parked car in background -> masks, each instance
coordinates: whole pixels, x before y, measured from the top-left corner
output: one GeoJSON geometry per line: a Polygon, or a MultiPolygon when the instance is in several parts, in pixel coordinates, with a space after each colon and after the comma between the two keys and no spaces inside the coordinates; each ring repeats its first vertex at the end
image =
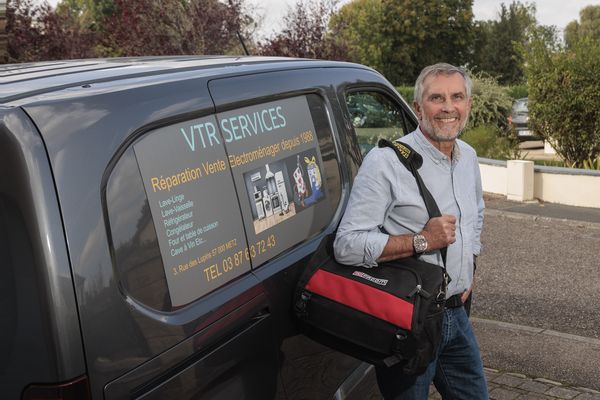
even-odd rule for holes
{"type": "Polygon", "coordinates": [[[538,138],[530,128],[528,122],[529,122],[528,107],[528,98],[526,97],[515,100],[513,103],[511,114],[508,118],[509,123],[513,126],[520,141],[521,140],[534,140],[538,138]]]}

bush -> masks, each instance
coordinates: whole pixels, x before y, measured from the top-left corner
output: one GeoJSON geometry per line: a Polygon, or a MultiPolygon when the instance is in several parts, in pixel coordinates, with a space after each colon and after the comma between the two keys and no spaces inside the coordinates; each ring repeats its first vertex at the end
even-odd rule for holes
{"type": "Polygon", "coordinates": [[[512,105],[512,100],[505,87],[500,86],[493,78],[477,75],[473,77],[473,102],[468,129],[475,128],[483,126],[494,127],[497,132],[502,135],[507,135],[509,128],[508,117],[511,111],[512,105]]]}
{"type": "Polygon", "coordinates": [[[527,85],[514,85],[506,87],[507,91],[507,92],[510,97],[514,100],[522,98],[528,97],[528,89],[527,85]]]}
{"type": "Polygon", "coordinates": [[[413,102],[414,98],[414,86],[397,86],[396,89],[408,104],[412,107],[413,102]]]}
{"type": "Polygon", "coordinates": [[[518,142],[512,140],[500,134],[495,126],[484,125],[466,130],[460,137],[475,149],[479,157],[491,158],[492,159],[505,160],[518,158],[518,142]]]}
{"type": "Polygon", "coordinates": [[[600,43],[585,38],[571,48],[554,52],[550,50],[540,41],[534,41],[525,54],[526,62],[525,70],[529,86],[529,114],[531,127],[546,140],[551,140],[557,152],[569,166],[581,168],[586,160],[596,160],[600,154],[600,81],[600,43]]]}

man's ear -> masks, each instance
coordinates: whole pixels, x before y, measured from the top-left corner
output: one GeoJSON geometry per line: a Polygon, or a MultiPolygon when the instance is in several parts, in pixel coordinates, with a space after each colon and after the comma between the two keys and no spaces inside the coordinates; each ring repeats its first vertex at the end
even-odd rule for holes
{"type": "Polygon", "coordinates": [[[422,111],[420,106],[417,101],[413,101],[413,106],[416,113],[419,121],[421,120],[422,116],[422,111]]]}

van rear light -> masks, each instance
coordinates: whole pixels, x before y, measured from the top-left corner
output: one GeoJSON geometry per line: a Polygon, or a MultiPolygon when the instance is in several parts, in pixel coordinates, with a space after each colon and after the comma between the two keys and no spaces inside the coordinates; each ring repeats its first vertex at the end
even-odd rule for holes
{"type": "Polygon", "coordinates": [[[54,384],[34,384],[27,387],[23,393],[22,400],[87,400],[91,399],[87,376],[82,376],[71,381],[54,384]]]}

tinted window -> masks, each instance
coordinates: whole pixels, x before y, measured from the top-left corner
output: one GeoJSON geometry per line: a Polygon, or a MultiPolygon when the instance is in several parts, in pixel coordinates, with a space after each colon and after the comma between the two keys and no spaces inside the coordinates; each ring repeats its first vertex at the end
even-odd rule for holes
{"type": "Polygon", "coordinates": [[[346,102],[353,126],[357,136],[361,150],[363,155],[376,145],[379,138],[396,139],[408,133],[409,128],[405,122],[404,112],[398,104],[380,92],[370,91],[359,91],[349,93],[346,98],[346,102]]]}
{"type": "Polygon", "coordinates": [[[158,310],[169,310],[173,307],[170,299],[157,236],[141,176],[137,164],[133,148],[129,148],[124,154],[114,168],[108,181],[106,192],[106,206],[110,228],[110,234],[114,264],[120,283],[128,294],[145,305],[158,310]]]}
{"type": "Polygon", "coordinates": [[[119,159],[107,182],[106,204],[116,269],[121,283],[127,293],[140,302],[155,309],[169,311],[195,300],[269,260],[324,229],[330,222],[340,199],[340,173],[327,111],[320,97],[309,95],[260,104],[183,122],[154,130],[143,136],[119,159]]]}

